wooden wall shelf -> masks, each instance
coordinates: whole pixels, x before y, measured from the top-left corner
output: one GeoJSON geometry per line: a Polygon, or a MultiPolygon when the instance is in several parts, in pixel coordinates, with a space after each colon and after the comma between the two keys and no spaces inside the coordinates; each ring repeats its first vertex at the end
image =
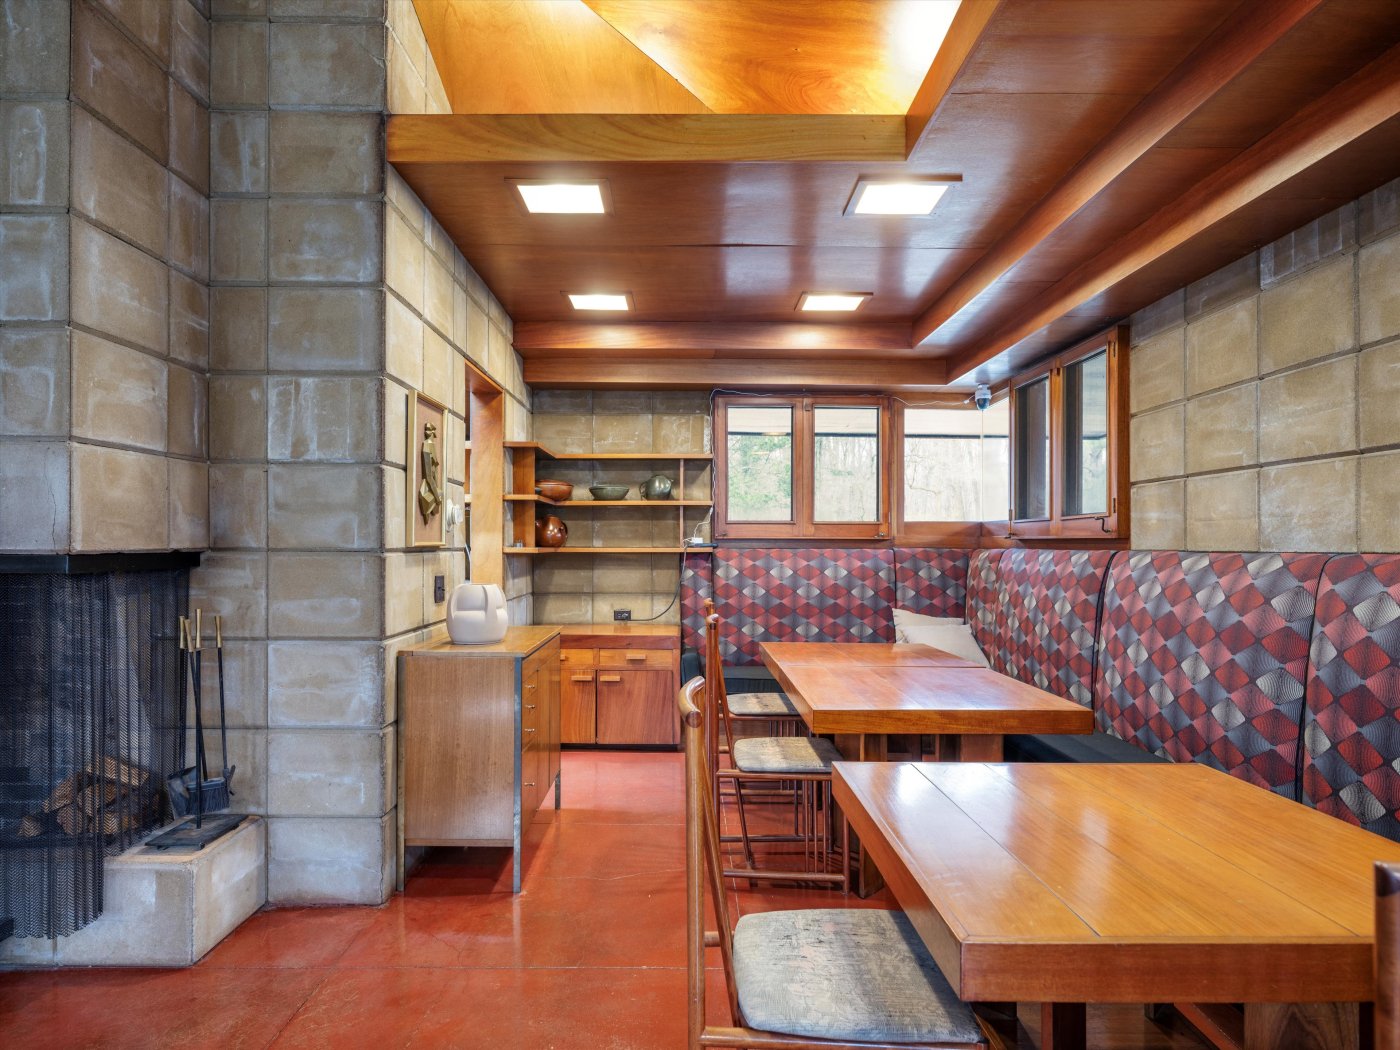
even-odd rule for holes
{"type": "Polygon", "coordinates": [[[565,461],[610,461],[614,460],[631,461],[708,461],[713,459],[713,453],[694,453],[690,452],[666,453],[556,453],[535,442],[505,442],[506,447],[514,449],[531,449],[550,459],[565,461]]]}
{"type": "Polygon", "coordinates": [[[691,549],[710,549],[708,548],[694,548],[682,546],[666,547],[605,547],[575,546],[567,546],[556,548],[524,547],[509,547],[503,552],[507,555],[595,554],[641,554],[641,555],[682,553],[691,549]]]}

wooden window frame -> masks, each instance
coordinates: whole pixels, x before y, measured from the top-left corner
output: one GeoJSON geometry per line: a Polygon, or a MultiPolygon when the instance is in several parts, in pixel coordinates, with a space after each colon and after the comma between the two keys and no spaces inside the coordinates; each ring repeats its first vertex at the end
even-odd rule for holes
{"type": "Polygon", "coordinates": [[[892,420],[889,398],[880,396],[816,396],[804,394],[780,395],[767,396],[747,395],[722,395],[715,398],[714,426],[715,514],[714,534],[717,539],[832,540],[888,540],[891,534],[892,420]],[[791,406],[793,410],[793,465],[792,518],[784,522],[731,522],[728,518],[728,412],[731,407],[776,407],[791,406]],[[817,407],[873,407],[878,409],[880,458],[878,509],[879,520],[873,523],[814,521],[815,411],[817,407]]]}
{"type": "Polygon", "coordinates": [[[1011,382],[1011,479],[1012,507],[1008,507],[1007,538],[1035,540],[1045,539],[1110,540],[1126,539],[1129,505],[1127,435],[1128,418],[1127,327],[1118,325],[1018,375],[1011,382]],[[1065,514],[1066,411],[1064,369],[1101,352],[1107,354],[1107,393],[1108,511],[1102,514],[1065,514]],[[1017,461],[1016,392],[1048,375],[1050,382],[1050,468],[1049,517],[1032,519],[1014,519],[1017,461]]]}
{"type": "MultiPolygon", "coordinates": [[[[893,446],[897,453],[892,459],[891,482],[897,527],[895,535],[898,544],[943,547],[979,547],[984,531],[983,520],[965,521],[936,521],[908,520],[905,515],[905,457],[906,413],[910,408],[959,409],[968,402],[965,396],[955,400],[915,404],[897,403],[893,415],[893,446]]],[[[994,397],[996,401],[1005,400],[1009,395],[994,397]]],[[[976,408],[966,410],[975,413],[976,408]]]]}

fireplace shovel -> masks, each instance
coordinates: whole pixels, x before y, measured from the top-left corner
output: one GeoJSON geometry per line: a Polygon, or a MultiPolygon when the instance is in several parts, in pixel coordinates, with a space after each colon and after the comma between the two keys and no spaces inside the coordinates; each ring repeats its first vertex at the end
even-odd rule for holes
{"type": "MultiPolygon", "coordinates": [[[[195,765],[167,779],[167,787],[173,814],[178,817],[196,815],[195,827],[203,827],[203,814],[228,809],[230,804],[228,783],[225,777],[209,778],[205,752],[202,710],[202,611],[197,609],[193,626],[187,618],[181,618],[181,648],[187,655],[194,700],[196,737],[195,742],[195,765]]],[[[226,742],[223,761],[227,762],[226,742]]],[[[223,704],[221,694],[221,722],[223,704]]]]}

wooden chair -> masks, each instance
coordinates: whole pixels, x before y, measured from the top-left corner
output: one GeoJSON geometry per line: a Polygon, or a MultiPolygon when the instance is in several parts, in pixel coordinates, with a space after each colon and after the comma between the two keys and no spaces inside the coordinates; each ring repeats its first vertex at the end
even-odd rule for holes
{"type": "Polygon", "coordinates": [[[1377,863],[1375,867],[1376,885],[1375,926],[1375,996],[1373,1016],[1375,1050],[1400,1050],[1400,865],[1377,863]]]}
{"type": "Polygon", "coordinates": [[[734,927],[730,924],[718,822],[705,750],[704,715],[697,704],[707,686],[698,676],[682,687],[678,699],[686,757],[687,934],[689,997],[689,1048],[726,1047],[869,1050],[876,1048],[983,1048],[988,1043],[974,1011],[957,998],[903,912],[860,909],[817,909],[744,915],[734,927]],[[707,1026],[705,947],[720,948],[732,1027],[707,1026]],[[705,898],[707,882],[718,930],[705,931],[705,898]]]}
{"type": "MultiPolygon", "coordinates": [[[[731,721],[742,723],[765,723],[768,736],[799,735],[804,731],[801,717],[790,697],[781,692],[750,692],[728,695],[728,707],[731,721]]],[[[705,673],[707,677],[723,679],[723,669],[717,646],[713,650],[707,645],[705,673]]],[[[716,616],[713,599],[704,599],[704,612],[707,624],[711,616],[716,616]]]]}

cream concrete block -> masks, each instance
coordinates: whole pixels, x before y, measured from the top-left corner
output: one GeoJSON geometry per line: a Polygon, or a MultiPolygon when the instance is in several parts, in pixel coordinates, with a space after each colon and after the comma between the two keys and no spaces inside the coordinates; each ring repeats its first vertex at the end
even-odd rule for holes
{"type": "Polygon", "coordinates": [[[1304,458],[1350,450],[1357,447],[1356,356],[1350,356],[1265,379],[1259,386],[1259,451],[1261,461],[1304,458]]]}
{"type": "Polygon", "coordinates": [[[211,551],[201,559],[201,564],[191,573],[190,608],[203,608],[207,616],[222,615],[225,638],[256,639],[266,637],[268,576],[267,555],[262,552],[233,552],[211,551]]]}
{"type": "Polygon", "coordinates": [[[270,247],[269,252],[269,276],[275,281],[375,282],[381,278],[381,260],[378,246],[383,242],[381,229],[382,203],[372,200],[343,200],[323,201],[274,199],[269,206],[270,247]]]}
{"type": "Polygon", "coordinates": [[[65,320],[69,312],[69,220],[67,215],[0,215],[0,322],[65,320]]]}
{"type": "Polygon", "coordinates": [[[374,642],[272,642],[268,647],[268,722],[276,728],[338,727],[379,729],[384,723],[384,656],[381,644],[374,642]]]}
{"type": "Polygon", "coordinates": [[[355,819],[347,818],[310,819],[284,818],[270,822],[268,876],[269,902],[280,904],[380,904],[388,898],[394,881],[394,830],[392,814],[384,817],[355,819]]]}
{"type": "Polygon", "coordinates": [[[387,372],[414,389],[421,389],[423,385],[423,340],[424,326],[419,317],[394,295],[387,295],[385,299],[386,321],[385,351],[387,372]]]}
{"type": "MultiPolygon", "coordinates": [[[[230,730],[261,730],[267,727],[268,661],[268,643],[261,640],[231,640],[225,636],[224,646],[226,713],[230,730]]],[[[265,747],[256,768],[240,767],[239,780],[245,775],[259,781],[259,797],[265,802],[265,747]]],[[[217,707],[218,699],[216,678],[205,673],[204,709],[206,721],[210,717],[209,712],[217,707]]],[[[219,744],[216,733],[206,739],[215,756],[219,744]]],[[[191,725],[194,717],[192,700],[187,700],[187,716],[191,725]]],[[[206,630],[211,621],[206,613],[206,630]]],[[[235,791],[240,786],[235,780],[235,791]]]]}
{"type": "Polygon", "coordinates": [[[171,268],[169,272],[169,339],[168,350],[172,359],[206,370],[209,366],[209,290],[207,286],[171,268]]]}
{"type": "Polygon", "coordinates": [[[453,330],[453,302],[456,286],[449,266],[445,265],[439,257],[429,252],[425,261],[425,294],[424,319],[446,337],[450,337],[453,330]]]}
{"type": "Polygon", "coordinates": [[[1361,243],[1365,244],[1384,236],[1400,227],[1400,177],[1363,196],[1358,202],[1358,224],[1361,243]]]}
{"type": "Polygon", "coordinates": [[[1361,338],[1363,344],[1400,335],[1400,233],[1371,244],[1361,250],[1359,261],[1359,291],[1361,338]]]}
{"type": "Polygon", "coordinates": [[[535,593],[533,600],[533,611],[537,622],[543,624],[574,624],[598,622],[594,618],[593,598],[592,594],[561,594],[535,593]]]}
{"type": "Polygon", "coordinates": [[[1187,519],[1186,530],[1186,545],[1189,549],[1205,551],[1253,551],[1259,548],[1258,470],[1249,470],[1233,473],[1186,478],[1187,519]]]}
{"type": "Polygon", "coordinates": [[[685,415],[655,414],[653,418],[652,447],[656,450],[668,452],[709,452],[709,415],[685,415]]]}
{"type": "Polygon", "coordinates": [[[388,110],[394,114],[419,114],[428,112],[427,91],[426,83],[421,73],[414,66],[397,39],[391,36],[389,40],[388,53],[388,110]]]}
{"type": "Polygon", "coordinates": [[[1359,360],[1359,413],[1360,443],[1363,448],[1389,444],[1400,443],[1400,340],[1371,348],[1361,353],[1359,360]]]}
{"type": "Polygon", "coordinates": [[[207,458],[208,403],[207,381],[203,374],[172,364],[167,370],[167,429],[166,448],[171,454],[207,458]]]}
{"type": "Polygon", "coordinates": [[[72,423],[74,436],[164,451],[167,441],[167,363],[143,352],[118,345],[77,330],[72,331],[72,423]]]}
{"type": "Polygon", "coordinates": [[[463,285],[457,283],[454,278],[452,295],[453,301],[452,329],[450,335],[450,341],[465,354],[468,336],[467,331],[467,316],[470,309],[470,300],[463,285]]]}
{"type": "MultiPolygon", "coordinates": [[[[228,765],[237,767],[233,782],[235,797],[234,806],[238,811],[262,815],[267,813],[267,732],[264,727],[250,729],[228,729],[228,765]]],[[[217,708],[217,694],[211,671],[210,658],[206,653],[204,669],[205,696],[204,701],[205,748],[207,761],[212,770],[224,762],[216,719],[209,713],[217,708]]],[[[195,752],[194,714],[191,708],[188,719],[187,757],[192,758],[195,752]]]]}
{"type": "Polygon", "coordinates": [[[176,4],[173,13],[171,31],[171,74],[201,100],[208,102],[210,85],[210,28],[208,18],[192,3],[176,4]]]}
{"type": "Polygon", "coordinates": [[[385,603],[384,619],[386,635],[391,636],[418,629],[426,623],[426,600],[423,590],[423,554],[389,554],[384,557],[385,581],[384,599],[385,603]]]}
{"type": "Polygon", "coordinates": [[[342,817],[377,816],[392,807],[393,759],[390,752],[391,732],[377,728],[373,730],[333,729],[272,729],[268,734],[268,812],[278,816],[311,816],[342,817]]]}
{"type": "Polygon", "coordinates": [[[653,438],[653,418],[649,411],[625,414],[599,414],[594,416],[592,430],[592,451],[603,453],[639,451],[650,451],[653,438]]]}
{"type": "Polygon", "coordinates": [[[335,462],[378,462],[382,456],[380,436],[382,401],[380,379],[331,377],[307,378],[274,376],[268,379],[268,458],[272,460],[293,460],[335,462]]]}
{"type": "MultiPolygon", "coordinates": [[[[510,331],[510,319],[499,300],[488,291],[486,302],[490,319],[492,323],[503,329],[509,341],[510,331]]],[[[435,241],[429,244],[431,248],[435,244],[440,244],[443,250],[449,252],[453,249],[451,243],[442,231],[440,226],[436,226],[437,236],[435,241]]]]}
{"type": "Polygon", "coordinates": [[[468,295],[466,322],[466,341],[463,347],[469,359],[482,369],[489,371],[490,345],[490,327],[487,309],[468,295]]]}
{"type": "Polygon", "coordinates": [[[1181,480],[1132,486],[1131,498],[1130,542],[1135,549],[1153,549],[1176,550],[1186,548],[1186,525],[1185,482],[1181,480]]]}
{"type": "Polygon", "coordinates": [[[409,392],[395,382],[385,382],[384,387],[385,396],[384,419],[385,461],[401,466],[406,465],[407,449],[407,415],[409,392]]]}
{"type": "Polygon", "coordinates": [[[269,555],[269,627],[271,636],[277,638],[357,638],[382,637],[383,615],[384,559],[381,555],[340,553],[324,554],[273,553],[269,555]]]}
{"type": "Polygon", "coordinates": [[[434,584],[437,576],[443,577],[445,595],[450,594],[451,590],[461,578],[453,572],[453,551],[444,549],[426,554],[422,560],[423,575],[422,586],[425,623],[443,623],[446,615],[446,600],[437,603],[434,599],[434,584]]]}
{"type": "Polygon", "coordinates": [[[632,556],[612,555],[595,555],[593,559],[592,590],[596,595],[606,593],[628,593],[649,592],[652,588],[652,573],[649,559],[632,556]]]}
{"type": "Polygon", "coordinates": [[[653,595],[648,592],[594,594],[592,601],[592,613],[597,623],[613,622],[615,610],[629,610],[634,619],[648,618],[658,612],[667,603],[663,601],[653,609],[653,595]]]}
{"type": "Polygon", "coordinates": [[[1400,504],[1400,452],[1387,452],[1360,458],[1359,485],[1358,530],[1359,549],[1363,551],[1386,552],[1400,551],[1400,515],[1396,512],[1400,504]]]}
{"type": "MultiPolygon", "coordinates": [[[[489,373],[500,382],[502,386],[506,385],[511,366],[512,348],[504,329],[493,323],[488,327],[488,339],[489,373]]],[[[595,444],[598,439],[595,432],[595,444]]],[[[600,446],[597,451],[604,451],[600,446]]]]}
{"type": "Polygon", "coordinates": [[[380,313],[383,293],[369,289],[323,288],[272,288],[268,298],[269,326],[268,360],[271,370],[305,372],[328,371],[379,371],[385,322],[380,313]]]}
{"type": "Polygon", "coordinates": [[[162,65],[169,66],[170,54],[171,8],[175,5],[144,0],[101,0],[102,4],[119,23],[126,27],[129,33],[155,55],[162,65]]]}
{"type": "Polygon", "coordinates": [[[209,202],[199,191],[173,174],[170,178],[170,240],[167,256],[172,265],[180,268],[202,281],[208,281],[210,268],[209,223],[209,202]]]}
{"type": "Polygon", "coordinates": [[[209,468],[207,463],[172,459],[167,461],[170,497],[169,514],[169,546],[181,550],[206,550],[210,545],[209,483],[209,468]]]}
{"type": "Polygon", "coordinates": [[[422,390],[429,397],[441,403],[450,405],[453,399],[453,360],[455,353],[449,344],[432,328],[425,328],[423,334],[423,379],[422,390]]]}
{"type": "Polygon", "coordinates": [[[212,189],[214,193],[265,193],[268,189],[268,155],[269,117],[265,112],[214,112],[210,119],[210,174],[212,189]]]}
{"type": "Polygon", "coordinates": [[[261,371],[267,368],[267,338],[268,290],[264,288],[219,287],[210,290],[210,367],[215,370],[232,371],[261,371]]]}
{"type": "Polygon", "coordinates": [[[0,203],[12,206],[62,208],[67,205],[70,167],[69,128],[69,108],[66,101],[36,100],[0,101],[0,141],[4,146],[5,163],[0,166],[0,203]]]}
{"type": "Polygon", "coordinates": [[[266,468],[262,465],[226,464],[214,463],[210,468],[211,545],[216,548],[265,548],[267,544],[267,493],[266,468]]]}
{"type": "Polygon", "coordinates": [[[392,165],[386,165],[385,176],[386,197],[422,240],[424,234],[425,224],[425,208],[414,192],[392,165]]]}
{"type": "Polygon", "coordinates": [[[1357,493],[1358,459],[1347,458],[1265,467],[1260,472],[1261,549],[1268,550],[1352,552],[1357,549],[1357,493]]]}
{"type": "Polygon", "coordinates": [[[271,466],[268,471],[268,538],[270,548],[309,550],[331,549],[360,550],[376,549],[381,545],[383,510],[381,503],[382,486],[379,467],[372,465],[285,464],[271,466]]]}
{"type": "Polygon", "coordinates": [[[168,344],[168,271],[164,264],[136,248],[82,221],[73,221],[71,237],[71,307],[73,320],[77,323],[164,355],[168,344]]]}
{"type": "Polygon", "coordinates": [[[1160,300],[1140,310],[1131,317],[1129,321],[1133,340],[1145,342],[1160,334],[1185,322],[1185,289],[1179,289],[1160,300]]]}
{"type": "Polygon", "coordinates": [[[1133,482],[1183,474],[1185,470],[1185,406],[1178,405],[1133,417],[1130,428],[1130,471],[1133,482]]]}
{"type": "Polygon", "coordinates": [[[258,376],[212,376],[209,381],[209,439],[210,457],[214,460],[263,460],[267,457],[268,427],[266,379],[258,376]]]}
{"type": "Polygon", "coordinates": [[[382,191],[384,174],[383,139],[380,114],[371,114],[286,111],[272,113],[270,120],[271,191],[275,194],[375,194],[382,191]]]}
{"type": "Polygon", "coordinates": [[[413,309],[421,313],[424,306],[426,250],[421,238],[395,209],[386,209],[386,234],[385,267],[386,283],[413,309]]]}
{"type": "MultiPolygon", "coordinates": [[[[653,541],[654,512],[644,509],[626,509],[621,508],[597,513],[593,527],[594,544],[598,546],[650,546],[653,541]]],[[[570,543],[577,545],[587,542],[584,536],[574,536],[571,531],[570,543]]]]}
{"type": "Polygon", "coordinates": [[[1261,294],[1259,352],[1261,374],[1270,372],[1349,349],[1356,345],[1356,333],[1352,306],[1354,293],[1353,262],[1349,254],[1335,258],[1313,269],[1270,288],[1261,294]]]}
{"type": "Polygon", "coordinates": [[[272,18],[349,21],[353,20],[366,21],[383,24],[386,17],[384,0],[267,0],[267,11],[272,18]]]}
{"type": "Polygon", "coordinates": [[[1187,321],[1194,321],[1236,300],[1254,296],[1259,290],[1260,267],[1258,253],[1252,253],[1225,266],[1204,278],[1187,286],[1185,298],[1185,317],[1187,321]]]}
{"type": "Polygon", "coordinates": [[[394,550],[402,548],[406,545],[406,512],[405,487],[407,483],[405,470],[391,467],[383,467],[382,484],[384,515],[384,545],[387,550],[394,550]]]}
{"type": "Polygon", "coordinates": [[[384,27],[379,25],[273,23],[270,50],[270,99],[273,106],[318,106],[382,111],[385,101],[384,27]]]}
{"type": "Polygon", "coordinates": [[[1178,327],[1159,334],[1148,340],[1134,344],[1130,351],[1130,393],[1131,411],[1136,414],[1182,398],[1185,390],[1185,329],[1178,327]]]}
{"type": "Polygon", "coordinates": [[[268,24],[264,22],[233,22],[217,21],[210,26],[211,52],[210,93],[213,104],[219,107],[246,108],[265,108],[269,102],[268,24]]]}
{"type": "Polygon", "coordinates": [[[1252,384],[1229,389],[1190,400],[1186,403],[1185,426],[1186,454],[1185,473],[1195,473],[1248,465],[1259,462],[1256,407],[1256,390],[1252,384]]]}
{"type": "Polygon", "coordinates": [[[535,618],[534,605],[534,600],[532,596],[527,595],[519,598],[509,599],[507,603],[507,611],[508,623],[512,626],[529,625],[538,622],[535,618]]]}
{"type": "Polygon", "coordinates": [[[452,412],[465,418],[468,408],[467,377],[468,373],[466,357],[453,346],[451,353],[452,378],[451,383],[451,400],[448,406],[452,412]]]}
{"type": "Polygon", "coordinates": [[[1186,391],[1188,396],[1230,385],[1255,377],[1258,372],[1257,334],[1256,325],[1257,297],[1251,297],[1206,316],[1188,325],[1186,331],[1186,391]]]}
{"type": "Polygon", "coordinates": [[[72,449],[71,483],[72,503],[70,515],[72,547],[74,551],[91,552],[159,550],[168,548],[169,495],[167,465],[163,456],[76,443],[72,449]]]}
{"type": "Polygon", "coordinates": [[[0,436],[66,437],[69,432],[70,367],[68,330],[61,328],[2,327],[0,331],[0,436]]]}
{"type": "Polygon", "coordinates": [[[13,551],[62,552],[69,548],[69,447],[62,442],[20,441],[0,441],[0,550],[13,551]]]}
{"type": "Polygon", "coordinates": [[[391,31],[405,51],[406,55],[420,74],[426,73],[429,61],[426,40],[412,0],[388,0],[387,17],[391,31]]]}
{"type": "Polygon", "coordinates": [[[72,17],[72,95],[106,118],[148,150],[164,165],[167,158],[168,103],[166,78],[163,70],[113,25],[87,5],[76,5],[72,17]]]}
{"type": "Polygon", "coordinates": [[[66,96],[69,89],[70,21],[69,5],[53,3],[49,0],[6,0],[0,20],[0,94],[41,94],[66,96]]]}
{"type": "Polygon", "coordinates": [[[268,201],[256,199],[222,199],[211,201],[210,210],[211,233],[211,279],[216,282],[266,282],[268,274],[268,201]]]}
{"type": "Polygon", "coordinates": [[[591,415],[593,411],[593,392],[588,390],[541,390],[536,394],[535,409],[537,415],[544,416],[555,414],[578,415],[591,415]]]}
{"type": "MultiPolygon", "coordinates": [[[[210,117],[208,109],[187,90],[172,79],[169,84],[169,129],[168,133],[171,171],[192,185],[201,196],[207,198],[210,188],[210,117]]],[[[188,3],[179,6],[188,7],[188,3]]]]}
{"type": "Polygon", "coordinates": [[[1297,229],[1261,249],[1260,254],[1261,283],[1266,287],[1308,268],[1325,258],[1354,248],[1356,243],[1356,204],[1352,202],[1297,229]]]}

